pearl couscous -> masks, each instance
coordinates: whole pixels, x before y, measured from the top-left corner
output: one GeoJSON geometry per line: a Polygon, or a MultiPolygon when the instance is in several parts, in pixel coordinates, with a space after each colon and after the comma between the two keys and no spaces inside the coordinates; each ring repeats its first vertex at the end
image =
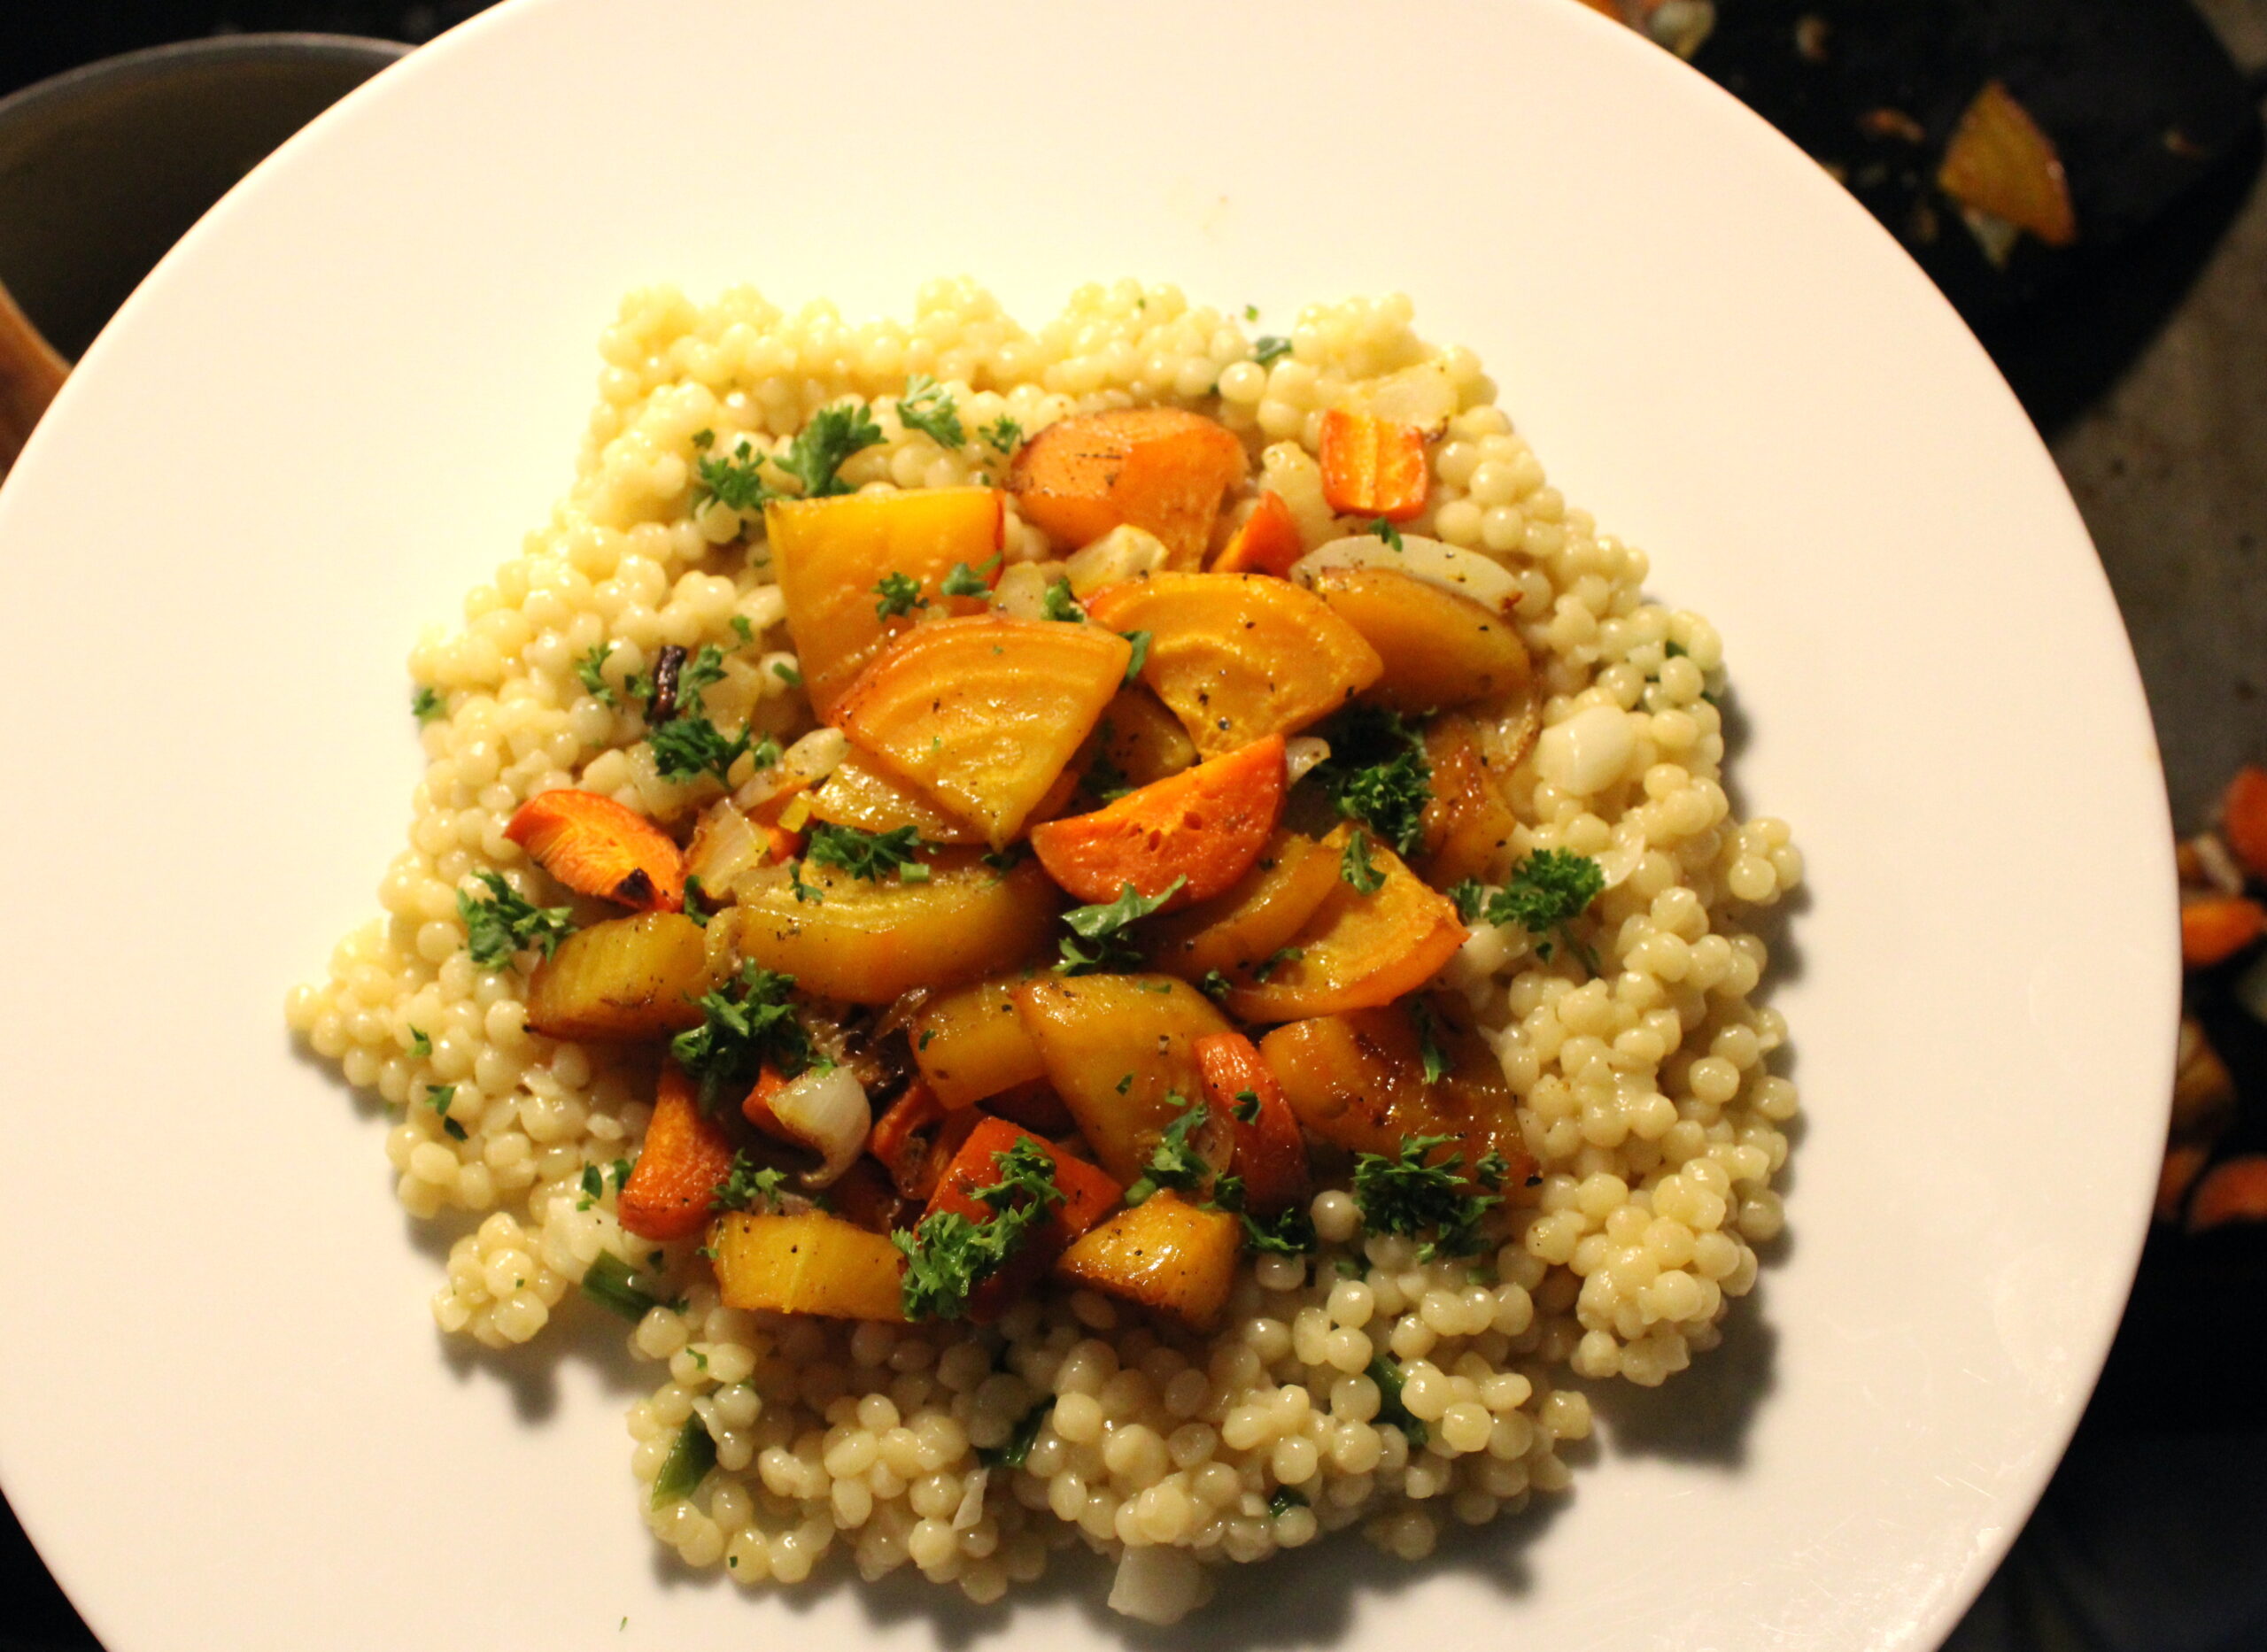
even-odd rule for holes
{"type": "MultiPolygon", "coordinates": [[[[385,1149],[410,1213],[465,1223],[432,1305],[441,1328],[502,1348],[604,1305],[634,1318],[631,1347],[667,1372],[627,1418],[649,1525],[684,1560],[752,1586],[802,1580],[837,1550],[870,1579],[909,1564],[983,1603],[1076,1548],[1115,1561],[1114,1607],[1162,1623],[1203,1602],[1217,1563],[1253,1561],[1352,1525],[1408,1560],[1429,1554],[1443,1522],[1482,1524],[1569,1483],[1559,1446],[1590,1431],[1582,1379],[1659,1384],[1711,1346],[1784,1218],[1775,1191],[1797,1091],[1769,1068],[1786,1028],[1755,996],[1768,954],[1743,918],[1797,886],[1803,863],[1783,822],[1733,820],[1722,782],[1722,641],[1705,618],[1646,600],[1647,559],[1560,497],[1469,351],[1425,344],[1404,297],[1311,306],[1278,339],[1164,286],[1088,286],[1035,333],[966,281],[925,287],[912,320],[851,325],[824,304],[789,314],[744,288],[703,307],[665,288],[632,294],[603,338],[600,393],[569,491],[544,525],[410,655],[425,760],[406,845],[379,884],[381,915],[339,943],[326,979],[290,994],[291,1027],[395,1111],[385,1149]],[[1329,1139],[1273,1231],[1295,1239],[1247,1249],[1203,1312],[1061,1270],[967,1317],[845,1318],[726,1304],[728,1262],[704,1191],[667,1239],[626,1208],[656,1110],[654,1053],[542,1003],[560,934],[653,896],[651,884],[578,884],[522,829],[530,801],[571,787],[676,838],[723,808],[790,838],[809,810],[781,805],[848,759],[814,709],[826,670],[780,584],[765,501],[994,489],[996,564],[934,598],[1095,633],[1078,560],[1162,570],[1170,534],[1121,524],[1089,546],[1019,474],[1026,444],[1072,417],[1156,406],[1204,414],[1250,480],[1213,491],[1189,556],[1327,588],[1327,573],[1397,567],[1497,603],[1532,666],[1485,705],[1464,783],[1501,793],[1504,826],[1474,851],[1423,964],[1424,1089],[1443,1077],[1428,1015],[1482,1053],[1482,1090],[1504,1097],[1505,1148],[1455,1235],[1394,1229],[1329,1139]],[[696,656],[740,737],[674,760],[652,737],[696,656]],[[1407,470],[1388,506],[1351,508],[1335,419],[1367,419],[1364,477],[1407,470]],[[1518,899],[1523,868],[1584,868],[1574,903],[1542,917],[1518,899]],[[854,405],[871,430],[816,463],[822,416],[854,405]],[[1247,560],[1271,511],[1286,562],[1247,560]],[[536,915],[499,941],[499,914],[536,915]]],[[[1248,1025],[1283,1022],[1268,971],[1318,973],[1288,945],[1266,958],[1149,991],[1219,997],[1248,1025]]],[[[1279,787],[1330,761],[1321,713],[1284,730],[1279,787]]],[[[1375,887],[1357,830],[1343,881],[1375,887]]],[[[820,897],[787,862],[795,905],[820,897]]],[[[883,1200],[905,1192],[863,1161],[883,1200]]]]}

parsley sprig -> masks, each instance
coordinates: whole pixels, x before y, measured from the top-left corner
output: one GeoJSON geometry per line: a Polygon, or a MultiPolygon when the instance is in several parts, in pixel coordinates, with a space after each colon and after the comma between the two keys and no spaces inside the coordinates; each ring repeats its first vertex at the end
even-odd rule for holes
{"type": "Polygon", "coordinates": [[[1086,616],[1083,609],[1076,600],[1068,578],[1058,578],[1046,588],[1043,597],[1043,617],[1050,621],[1084,623],[1086,616]]]}
{"type": "Polygon", "coordinates": [[[1002,414],[991,424],[981,428],[978,434],[984,442],[1002,456],[1010,455],[1023,439],[1023,430],[1018,421],[1008,415],[1002,414]]]}
{"type": "Polygon", "coordinates": [[[1129,925],[1160,910],[1188,880],[1182,876],[1156,896],[1141,896],[1131,883],[1125,884],[1118,897],[1111,901],[1073,908],[1062,915],[1072,934],[1061,938],[1056,972],[1069,976],[1137,969],[1142,960],[1131,938],[1122,933],[1129,925]]]}
{"type": "Polygon", "coordinates": [[[576,661],[576,675],[586,691],[603,705],[613,706],[617,703],[616,690],[601,675],[604,664],[614,650],[614,644],[601,643],[594,645],[576,661]]]}
{"type": "Polygon", "coordinates": [[[1431,773],[1420,736],[1410,722],[1397,713],[1358,705],[1340,714],[1328,728],[1331,754],[1311,773],[1326,790],[1342,816],[1363,821],[1383,841],[1404,855],[1414,853],[1422,838],[1423,814],[1431,799],[1431,773]]]}
{"type": "Polygon", "coordinates": [[[728,1098],[735,1098],[753,1085],[767,1061],[791,1078],[815,1064],[816,1054],[809,1033],[796,1013],[791,1000],[795,977],[770,971],[751,960],[723,988],[701,997],[702,1024],[676,1035],[670,1045],[671,1054],[699,1084],[701,1108],[710,1111],[728,1098]]]}
{"type": "Polygon", "coordinates": [[[745,1151],[736,1153],[725,1178],[716,1186],[709,1208],[716,1212],[744,1210],[777,1205],[786,1175],[776,1166],[758,1166],[745,1151]]]}
{"type": "Polygon", "coordinates": [[[681,784],[708,773],[722,785],[730,785],[730,770],[743,754],[752,755],[758,768],[776,763],[780,754],[777,741],[767,736],[759,739],[752,722],[735,737],[727,737],[707,714],[702,691],[725,676],[723,650],[711,644],[679,664],[674,682],[674,714],[648,730],[646,739],[661,776],[681,784]]]}
{"type": "Polygon", "coordinates": [[[1387,875],[1373,864],[1370,856],[1370,839],[1367,831],[1358,829],[1351,834],[1342,855],[1341,878],[1358,893],[1366,896],[1376,894],[1386,884],[1387,875]]]}
{"type": "Polygon", "coordinates": [[[1026,1138],[1012,1146],[992,1155],[998,1183],[972,1192],[971,1196],[993,1212],[987,1220],[977,1223],[955,1211],[939,1211],[925,1216],[911,1233],[894,1232],[890,1239],[907,1259],[901,1288],[902,1307],[909,1321],[963,1318],[971,1293],[1012,1258],[1064,1198],[1050,1155],[1026,1138]]]}
{"type": "Polygon", "coordinates": [[[916,374],[908,378],[904,390],[897,399],[897,413],[901,424],[909,429],[918,429],[947,450],[960,448],[967,438],[953,396],[927,374],[916,374]]]}
{"type": "MultiPolygon", "coordinates": [[[[799,496],[812,499],[851,491],[839,476],[839,468],[853,455],[883,441],[883,432],[863,401],[824,408],[812,416],[783,453],[769,456],[768,463],[800,483],[799,496]]],[[[774,498],[798,497],[766,482],[762,473],[767,459],[744,436],[729,455],[704,452],[696,463],[697,485],[693,501],[696,513],[714,501],[743,514],[756,513],[774,498]]],[[[708,446],[696,436],[696,446],[708,446]]]]}
{"type": "Polygon", "coordinates": [[[517,953],[530,947],[538,948],[548,960],[564,938],[575,931],[570,907],[538,907],[523,897],[497,872],[483,871],[475,876],[491,892],[484,899],[460,890],[456,896],[459,915],[468,930],[468,949],[474,962],[484,968],[514,967],[517,953]]]}
{"type": "Polygon", "coordinates": [[[1189,1139],[1210,1122],[1210,1108],[1203,1104],[1193,1105],[1176,1092],[1168,1092],[1167,1103],[1180,1110],[1165,1126],[1142,1168],[1144,1174],[1125,1190],[1124,1200],[1128,1206],[1140,1204],[1161,1190],[1192,1191],[1202,1185],[1212,1169],[1189,1139]]]}
{"type": "Polygon", "coordinates": [[[909,614],[916,608],[927,606],[927,598],[922,595],[918,583],[901,571],[893,571],[884,575],[873,588],[878,598],[876,607],[877,617],[886,619],[899,617],[909,614]]]}
{"type": "Polygon", "coordinates": [[[994,556],[974,567],[965,561],[956,562],[940,585],[940,593],[947,597],[986,598],[992,594],[992,586],[988,576],[1002,567],[1004,552],[995,552],[994,556]]]}
{"type": "Polygon", "coordinates": [[[1491,896],[1475,879],[1466,879],[1448,891],[1466,923],[1479,917],[1492,925],[1518,924],[1536,938],[1537,956],[1548,961],[1557,942],[1564,942],[1595,976],[1599,970],[1595,957],[1571,930],[1572,922],[1582,915],[1605,886],[1605,871],[1596,860],[1566,849],[1545,849],[1530,853],[1519,864],[1508,883],[1491,896]]]}
{"type": "Polygon", "coordinates": [[[1499,1155],[1490,1153],[1475,1167],[1472,1182],[1482,1191],[1474,1192],[1459,1173],[1464,1155],[1455,1152],[1435,1162],[1429,1155],[1455,1139],[1446,1135],[1404,1137],[1397,1156],[1363,1152],[1356,1154],[1351,1191],[1370,1231],[1416,1238],[1429,1231],[1434,1236],[1419,1244],[1419,1262],[1428,1262],[1436,1257],[1475,1254],[1485,1247],[1480,1226],[1488,1211],[1503,1202],[1499,1188],[1508,1166],[1499,1155]]]}
{"type": "Polygon", "coordinates": [[[909,825],[878,833],[826,822],[816,822],[809,828],[806,853],[809,861],[837,868],[857,878],[877,882],[894,871],[901,882],[917,883],[928,881],[932,868],[917,857],[922,845],[917,828],[909,825]]]}

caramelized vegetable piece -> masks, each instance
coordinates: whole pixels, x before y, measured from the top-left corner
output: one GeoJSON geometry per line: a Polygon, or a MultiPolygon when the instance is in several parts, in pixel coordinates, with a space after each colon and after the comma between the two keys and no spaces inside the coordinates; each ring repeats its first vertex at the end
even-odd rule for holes
{"type": "Polygon", "coordinates": [[[683,860],[676,843],[640,814],[608,797],[580,790],[559,789],[539,794],[521,806],[505,828],[505,837],[525,848],[532,858],[563,885],[579,893],[612,899],[633,908],[676,911],[682,907],[685,873],[683,860]]]}
{"type": "Polygon", "coordinates": [[[1063,1200],[1002,1270],[979,1285],[970,1299],[970,1317],[980,1323],[994,1319],[1044,1275],[1049,1263],[1072,1242],[1100,1220],[1122,1197],[1122,1186],[1101,1170],[1004,1120],[975,1115],[973,1124],[940,1179],[922,1217],[949,1212],[981,1225],[995,1214],[976,1193],[1000,1182],[995,1156],[1025,1141],[1050,1162],[1063,1200]]]}
{"type": "Polygon", "coordinates": [[[1319,570],[1312,584],[1318,595],[1370,643],[1383,660],[1383,673],[1363,698],[1394,710],[1417,714],[1524,690],[1531,673],[1527,651],[1512,622],[1477,602],[1401,573],[1374,567],[1337,567],[1319,570]]]}
{"type": "Polygon", "coordinates": [[[1377,681],[1384,667],[1375,650],[1311,592],[1283,580],[1257,575],[1167,573],[1098,591],[1087,606],[1090,619],[1117,632],[1147,631],[1150,639],[1141,679],[1181,721],[1199,753],[1221,755],[1270,734],[1292,734],[1337,709],[1377,681]]]}
{"type": "Polygon", "coordinates": [[[737,879],[747,873],[789,857],[800,845],[795,834],[753,819],[729,799],[720,799],[702,813],[684,857],[686,878],[697,877],[709,906],[731,899],[737,879]]]}
{"type": "Polygon", "coordinates": [[[1534,1169],[1517,1122],[1514,1096],[1490,1047],[1464,1023],[1448,1000],[1428,1000],[1432,1039],[1448,1070],[1437,1083],[1427,1084],[1423,1038],[1409,1007],[1400,1006],[1309,1019],[1277,1028],[1260,1041],[1260,1054],[1281,1084],[1284,1098],[1305,1131],[1350,1150],[1394,1155],[1411,1135],[1451,1136],[1467,1175],[1491,1152],[1508,1162],[1505,1187],[1517,1191],[1534,1169]]]}
{"type": "Polygon", "coordinates": [[[1165,406],[1115,410],[1066,418],[1044,429],[1017,451],[1007,481],[1021,514],[1066,550],[1086,545],[1124,524],[1154,534],[1167,548],[1170,567],[1193,569],[1202,559],[1223,494],[1245,475],[1249,463],[1241,441],[1219,423],[1195,413],[1165,406]]]}
{"type": "Polygon", "coordinates": [[[913,826],[922,841],[940,844],[981,843],[982,834],[941,807],[909,784],[895,779],[876,763],[854,749],[809,797],[809,809],[811,819],[877,833],[913,826]]]}
{"type": "Polygon", "coordinates": [[[1206,1332],[1217,1324],[1233,1287],[1242,1240],[1241,1222],[1232,1214],[1192,1203],[1170,1192],[1161,1192],[1087,1232],[1064,1253],[1055,1267],[1057,1278],[1165,1314],[1195,1332],[1206,1332]]]}
{"type": "Polygon", "coordinates": [[[1947,149],[1938,176],[1938,187],[1954,200],[2025,229],[2050,246],[2063,247],[2076,242],[2077,228],[2063,166],[2051,140],[2001,81],[1988,82],[1964,112],[1947,149]]]}
{"type": "Polygon", "coordinates": [[[886,1004],[916,987],[945,990],[997,974],[1041,951],[1049,942],[1060,899],[1040,867],[1030,861],[997,872],[972,849],[950,849],[928,856],[929,878],[909,884],[894,876],[870,881],[807,861],[798,868],[772,867],[742,882],[737,907],[711,919],[708,933],[725,936],[734,961],[754,958],[765,969],[795,976],[802,991],[814,996],[863,1004],[886,1004]]]}
{"type": "Polygon", "coordinates": [[[1397,522],[1411,520],[1422,513],[1429,484],[1423,429],[1344,409],[1333,409],[1324,414],[1320,431],[1319,457],[1325,496],[1334,512],[1397,522]]]}
{"type": "Polygon", "coordinates": [[[1482,730],[1471,719],[1457,713],[1433,718],[1423,735],[1427,759],[1431,773],[1431,795],[1422,816],[1420,868],[1427,882],[1437,888],[1447,888],[1466,878],[1486,878],[1509,845],[1518,822],[1500,785],[1497,767],[1489,761],[1482,730]]]}
{"type": "Polygon", "coordinates": [[[934,1192],[947,1166],[977,1121],[971,1111],[948,1112],[926,1084],[912,1083],[874,1125],[866,1150],[883,1166],[899,1193],[909,1200],[926,1200],[934,1192]]]}
{"type": "Polygon", "coordinates": [[[1121,685],[1131,650],[1124,639],[1100,627],[978,616],[918,626],[866,669],[839,703],[837,722],[853,742],[985,835],[995,850],[1013,840],[1061,775],[1121,685]]]}
{"type": "Polygon", "coordinates": [[[1247,572],[1285,576],[1305,552],[1296,521],[1281,495],[1270,490],[1260,492],[1257,505],[1212,563],[1211,571],[1225,573],[1247,572]]]}
{"type": "Polygon", "coordinates": [[[1262,979],[1237,978],[1226,1001],[1230,1012],[1245,1022],[1265,1023],[1378,1007],[1419,989],[1445,965],[1469,934],[1451,901],[1414,876],[1390,850],[1372,839],[1367,848],[1371,864],[1386,880],[1374,894],[1364,895],[1341,880],[1289,943],[1300,954],[1282,961],[1262,979]]]}
{"type": "Polygon", "coordinates": [[[1230,1170],[1243,1180],[1246,1206],[1259,1214],[1273,1214],[1306,1199],[1309,1187],[1308,1159],[1301,1127],[1273,1072],[1251,1041],[1241,1033],[1230,1032],[1201,1038],[1195,1045],[1208,1105],[1233,1120],[1234,1144],[1230,1170]]]}
{"type": "Polygon", "coordinates": [[[887,1236],[816,1210],[796,1216],[731,1212],[718,1219],[711,1240],[721,1300],[729,1308],[902,1324],[900,1280],[903,1260],[887,1236]]]}
{"type": "Polygon", "coordinates": [[[1262,969],[1300,930],[1342,881],[1341,861],[1351,829],[1342,826],[1321,842],[1283,830],[1272,835],[1252,868],[1235,885],[1211,899],[1143,925],[1148,954],[1157,968],[1195,982],[1212,972],[1262,969]]]}
{"type": "Polygon", "coordinates": [[[733,1146],[720,1127],[700,1112],[693,1083],[673,1061],[663,1062],[654,1114],[635,1165],[618,1198],[618,1218],[627,1231],[654,1242],[669,1242],[699,1232],[708,1222],[716,1190],[730,1173],[734,1156],[733,1146]]]}
{"type": "Polygon", "coordinates": [[[1108,902],[1129,884],[1144,896],[1160,895],[1180,880],[1182,885],[1164,911],[1218,895],[1236,883],[1256,862],[1280,816],[1285,788],[1283,739],[1273,734],[1246,747],[1131,792],[1099,810],[1038,826],[1031,833],[1031,845],[1051,877],[1084,903],[1108,902]]]}
{"type": "Polygon", "coordinates": [[[824,1191],[829,1211],[870,1232],[882,1235],[910,1223],[917,1214],[919,1203],[901,1194],[883,1167],[870,1157],[862,1158],[824,1191]]]}
{"type": "Polygon", "coordinates": [[[2267,878],[2267,770],[2250,765],[2238,771],[2224,795],[2220,829],[2229,848],[2254,877],[2267,878]]]}
{"type": "Polygon", "coordinates": [[[2226,961],[2255,942],[2267,929],[2267,910],[2255,901],[2241,897],[2202,896],[2183,900],[2180,914],[2183,966],[2191,969],[2209,968],[2226,961]]]}
{"type": "Polygon", "coordinates": [[[1050,1085],[1042,1078],[1012,1087],[985,1099],[987,1111],[1017,1123],[1035,1133],[1056,1140],[1075,1134],[1078,1123],[1050,1085]]]}
{"type": "Polygon", "coordinates": [[[1023,979],[1020,976],[1005,976],[932,996],[907,1028],[916,1062],[928,1085],[947,1108],[961,1108],[1045,1077],[1045,1065],[1017,1011],[1015,994],[1023,979]]]}
{"type": "Polygon", "coordinates": [[[657,911],[590,925],[566,938],[553,956],[537,966],[529,983],[526,1023],[530,1031],[555,1038],[604,1041],[651,1038],[698,1025],[703,1018],[697,1000],[723,982],[731,967],[714,926],[708,931],[680,913],[657,911]]]}
{"type": "Polygon", "coordinates": [[[894,636],[915,625],[919,610],[884,617],[877,586],[890,574],[911,580],[932,607],[945,603],[940,583],[957,562],[975,567],[987,561],[1002,544],[1003,496],[989,488],[950,488],[859,494],[815,500],[776,501],[765,506],[766,532],[807,693],[819,716],[824,720],[866,663],[894,636]]]}
{"type": "Polygon", "coordinates": [[[1137,684],[1123,689],[1106,710],[1098,730],[1099,754],[1119,776],[1119,784],[1139,788],[1188,768],[1198,760],[1196,748],[1180,722],[1147,688],[1137,684]]]}
{"type": "Polygon", "coordinates": [[[2210,1169],[2197,1184],[2188,1207],[2187,1227],[2193,1233],[2236,1222],[2251,1223],[2267,1221],[2267,1155],[2251,1154],[2231,1158],[2210,1169]]]}
{"type": "MultiPolygon", "coordinates": [[[[1092,975],[1070,978],[1048,975],[1019,986],[1016,1000],[1056,1092],[1066,1104],[1101,1165],[1124,1184],[1140,1179],[1165,1127],[1202,1096],[1202,1071],[1193,1049],[1196,1039],[1231,1030],[1209,1000],[1185,983],[1163,976],[1092,975]]],[[[1226,1166],[1233,1146],[1231,1120],[1213,1117],[1190,1138],[1200,1156],[1215,1170],[1226,1166]]]]}

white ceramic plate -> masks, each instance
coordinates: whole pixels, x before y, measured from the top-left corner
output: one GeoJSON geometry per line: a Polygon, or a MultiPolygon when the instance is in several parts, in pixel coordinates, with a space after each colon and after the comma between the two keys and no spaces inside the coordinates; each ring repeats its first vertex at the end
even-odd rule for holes
{"type": "MultiPolygon", "coordinates": [[[[1718,1353],[1658,1394],[1605,1398],[1606,1442],[1564,1501],[1405,1570],[1342,1540],[1238,1575],[1187,1643],[1513,1643],[1568,1649],[1931,1647],[2021,1525],[2090,1387],[2129,1281],[2162,1128],[2176,985],[2167,822],[2145,705],[2106,585],[2050,461],[1978,348],[1891,241],[1813,166],[1696,74],[1567,0],[1434,4],[790,5],[727,0],[522,0],[383,74],[261,168],[169,259],[92,351],[0,498],[0,601],[14,702],[4,957],[8,1193],[0,1201],[0,1464],[9,1495],[69,1591],[114,1649],[586,1647],[930,1645],[965,1613],[922,1585],[754,1596],[661,1563],[636,1515],[620,1415],[632,1390],[610,1324],[498,1360],[438,1343],[426,1312],[439,1249],[392,1202],[378,1116],[286,1041],[281,998],[373,904],[415,773],[402,660],[420,623],[447,617],[564,487],[598,365],[591,344],[624,289],[654,279],[903,313],[925,274],[971,271],[1034,322],[1083,279],[1134,273],[1227,305],[1406,289],[1428,336],[1478,347],[1567,493],[1654,554],[1656,590],[1719,623],[1752,737],[1735,768],[1742,804],[1794,822],[1813,882],[1777,977],[1810,1120],[1789,1182],[1792,1235],[1718,1353]]],[[[1114,1639],[1090,1572],[968,1630],[1029,1647],[1114,1639]]]]}

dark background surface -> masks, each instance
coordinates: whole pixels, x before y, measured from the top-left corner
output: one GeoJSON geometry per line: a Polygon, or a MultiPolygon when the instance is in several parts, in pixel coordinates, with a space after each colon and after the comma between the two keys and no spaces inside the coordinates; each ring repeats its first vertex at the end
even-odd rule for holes
{"type": "MultiPolygon", "coordinates": [[[[2259,700],[2267,673],[2267,191],[2262,191],[2256,102],[2267,68],[2266,0],[1717,0],[1723,22],[1698,64],[1835,165],[1961,305],[2046,435],[2089,523],[2132,632],[2160,733],[2176,817],[2193,830],[2235,764],[2267,757],[2259,700]],[[2001,74],[2066,141],[2085,240],[2072,255],[2023,247],[2005,274],[1991,271],[1957,226],[1926,237],[1929,167],[1853,127],[1851,111],[1884,104],[1907,112],[1939,143],[1982,73],[2001,74]],[[1844,49],[1816,74],[1792,62],[1788,42],[1803,15],[1830,17],[1844,49]]],[[[2005,1566],[1948,1644],[1950,1652],[2267,1652],[2267,1235],[2241,1227],[2194,1237],[2154,1232],[2116,1348],[2069,1455],[2005,1566]]],[[[124,50],[221,32],[310,29],[419,42],[483,8],[478,4],[337,0],[0,0],[0,94],[124,50]]],[[[80,1652],[94,1645],[11,1519],[0,1519],[0,1652],[80,1652]]],[[[2230,1002],[2224,981],[2204,981],[2194,994],[2250,1103],[2239,1141],[2267,1147],[2267,1032],[2230,1002]]]]}

